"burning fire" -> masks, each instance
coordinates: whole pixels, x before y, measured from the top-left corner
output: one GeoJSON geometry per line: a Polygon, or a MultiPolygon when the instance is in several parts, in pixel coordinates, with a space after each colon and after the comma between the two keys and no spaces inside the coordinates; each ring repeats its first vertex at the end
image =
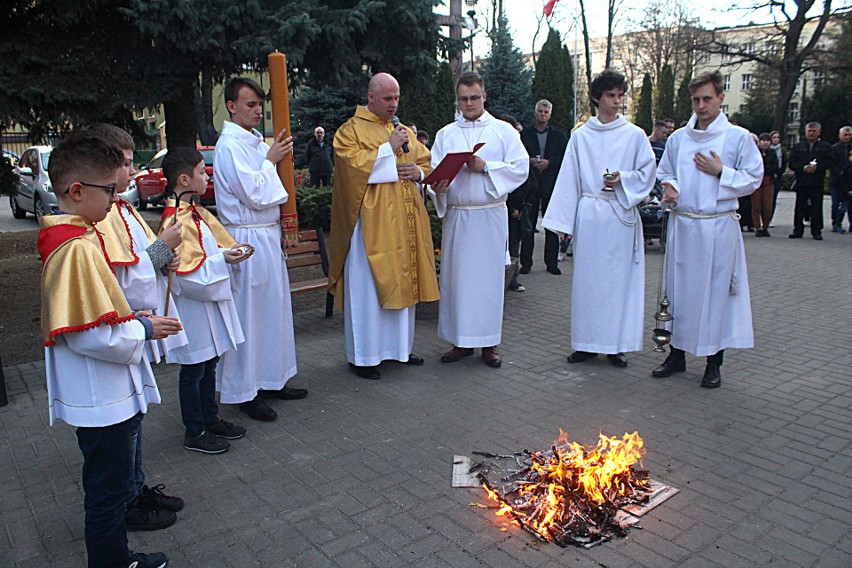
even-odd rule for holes
{"type": "Polygon", "coordinates": [[[530,453],[525,461],[526,467],[502,480],[504,484],[502,493],[493,486],[481,471],[479,476],[489,497],[499,505],[497,516],[507,515],[516,523],[542,540],[559,544],[582,544],[608,537],[613,533],[623,534],[627,529],[616,520],[616,513],[621,506],[647,501],[648,471],[636,471],[632,466],[640,460],[644,452],[644,444],[637,432],[626,434],[620,439],[601,434],[596,448],[568,441],[566,433],[560,430],[560,435],[549,451],[530,453]]]}

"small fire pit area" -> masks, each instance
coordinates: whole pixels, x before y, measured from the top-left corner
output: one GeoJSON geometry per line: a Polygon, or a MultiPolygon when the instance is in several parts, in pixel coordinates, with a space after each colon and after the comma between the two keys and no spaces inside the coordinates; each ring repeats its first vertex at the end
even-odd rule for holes
{"type": "Polygon", "coordinates": [[[534,451],[524,450],[510,454],[472,451],[478,462],[466,456],[455,456],[453,467],[453,487],[483,487],[489,503],[471,503],[473,507],[495,510],[497,516],[506,518],[543,542],[556,544],[563,547],[574,545],[588,548],[617,536],[624,537],[632,526],[638,527],[638,518],[679,491],[650,479],[648,470],[636,468],[645,452],[644,443],[637,431],[618,438],[600,434],[596,445],[590,446],[569,441],[565,432],[561,431],[559,437],[548,450],[534,451]]]}

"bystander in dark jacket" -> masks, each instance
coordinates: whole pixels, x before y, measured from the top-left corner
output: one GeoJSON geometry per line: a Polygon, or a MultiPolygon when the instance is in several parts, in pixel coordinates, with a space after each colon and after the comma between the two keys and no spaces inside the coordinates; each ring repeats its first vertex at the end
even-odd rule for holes
{"type": "Polygon", "coordinates": [[[794,228],[790,238],[801,238],[804,232],[804,219],[808,216],[811,220],[811,233],[815,240],[822,240],[823,218],[823,192],[826,174],[832,164],[831,146],[819,138],[821,127],[818,123],[813,122],[806,125],[806,139],[794,145],[791,151],[789,164],[796,177],[794,188],[796,195],[796,200],[794,216],[794,228]]]}
{"type": "Polygon", "coordinates": [[[308,165],[308,169],[310,176],[310,186],[314,187],[331,186],[331,177],[333,170],[333,147],[331,142],[324,140],[324,131],[321,127],[317,127],[314,132],[314,138],[307,143],[305,153],[305,159],[308,165]]]}

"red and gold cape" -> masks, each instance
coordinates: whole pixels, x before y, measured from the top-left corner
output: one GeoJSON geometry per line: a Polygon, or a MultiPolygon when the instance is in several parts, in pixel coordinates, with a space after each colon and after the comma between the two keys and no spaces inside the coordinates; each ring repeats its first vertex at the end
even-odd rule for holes
{"type": "MultiPolygon", "coordinates": [[[[230,248],[238,244],[214,215],[209,213],[204,207],[182,202],[178,208],[177,220],[182,223],[181,233],[183,241],[177,250],[181,257],[181,262],[176,274],[182,275],[191,273],[199,269],[208,256],[202,244],[201,233],[202,223],[208,227],[215,238],[219,248],[230,248]]],[[[175,200],[169,199],[163,212],[159,234],[174,222],[175,200]]]]}
{"type": "Polygon", "coordinates": [[[55,337],[61,334],[84,331],[103,325],[113,325],[132,320],[135,316],[119,286],[109,262],[102,237],[88,220],[79,216],[62,214],[42,217],[37,246],[43,263],[41,282],[41,323],[42,335],[45,346],[55,346],[55,337]]]}
{"type": "Polygon", "coordinates": [[[149,240],[149,244],[154,242],[157,237],[135,209],[127,202],[121,199],[115,203],[105,219],[97,223],[97,228],[104,237],[105,248],[112,266],[132,266],[137,264],[140,260],[134,249],[132,235],[125,216],[133,216],[143,228],[149,240]]]}

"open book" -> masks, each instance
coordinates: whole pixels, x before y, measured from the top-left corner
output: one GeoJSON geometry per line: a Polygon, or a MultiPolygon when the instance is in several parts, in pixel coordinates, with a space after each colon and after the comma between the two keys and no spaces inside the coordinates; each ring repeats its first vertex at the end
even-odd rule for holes
{"type": "Polygon", "coordinates": [[[474,146],[473,151],[451,153],[447,154],[444,158],[421,183],[425,185],[434,185],[439,183],[444,180],[451,182],[456,176],[468,159],[478,151],[485,144],[481,142],[474,146]]]}

